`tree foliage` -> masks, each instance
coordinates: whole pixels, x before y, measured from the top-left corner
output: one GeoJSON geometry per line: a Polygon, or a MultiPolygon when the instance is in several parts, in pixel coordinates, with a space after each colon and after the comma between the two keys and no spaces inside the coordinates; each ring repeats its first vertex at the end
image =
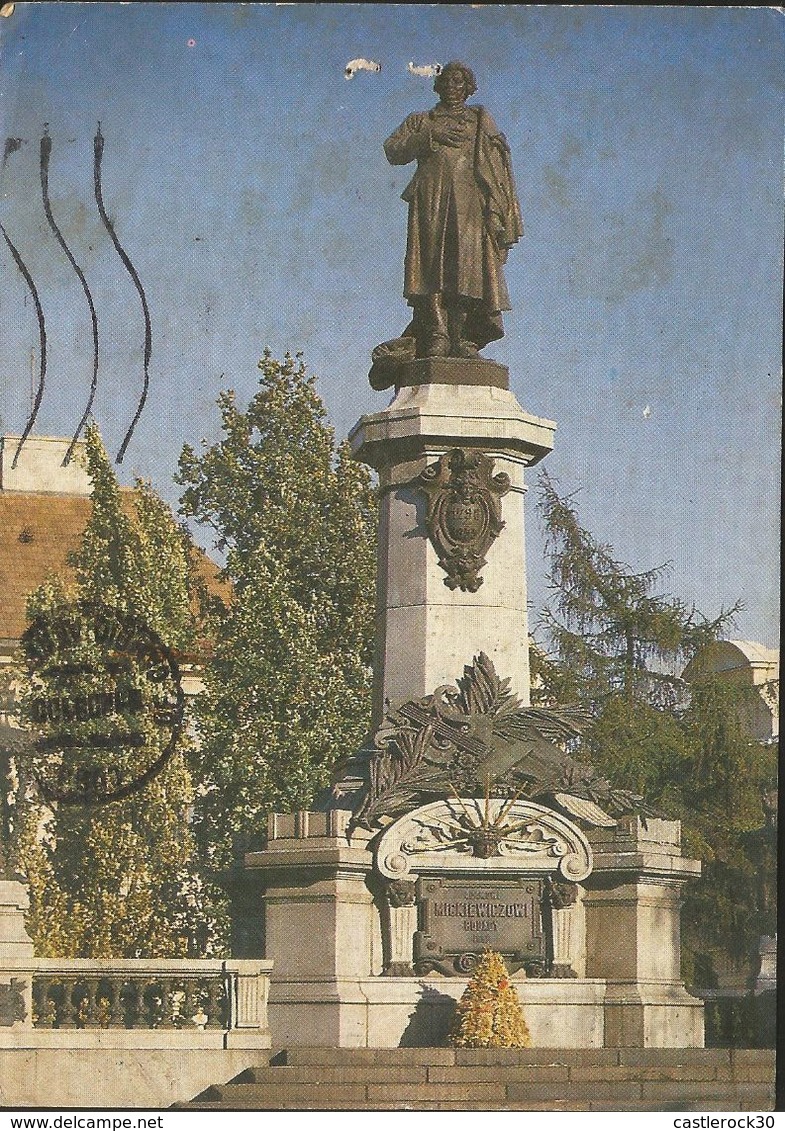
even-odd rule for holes
{"type": "Polygon", "coordinates": [[[201,793],[196,802],[196,829],[210,866],[224,866],[263,834],[265,813],[306,807],[325,784],[336,758],[360,745],[369,724],[375,585],[376,505],[367,469],[352,460],[346,443],[337,446],[314,380],[298,356],[275,360],[268,350],[260,362],[259,388],[244,411],[231,390],[219,396],[222,438],[198,454],[187,445],[182,452],[177,480],[183,488],[181,512],[212,531],[216,547],[226,555],[225,577],[232,583],[233,598],[217,621],[215,647],[198,713],[201,793]]]}
{"type": "Polygon", "coordinates": [[[551,695],[558,701],[574,701],[590,709],[595,717],[585,745],[587,757],[616,784],[645,794],[651,803],[673,801],[673,780],[684,772],[685,746],[677,719],[689,696],[680,672],[686,662],[703,646],[718,637],[741,607],[739,603],[710,619],[680,598],[661,591],[669,571],[665,564],[638,573],[617,559],[611,546],[600,543],[582,526],[570,497],[561,497],[546,472],[541,473],[539,508],[544,524],[552,601],[542,614],[540,629],[546,636],[548,657],[539,661],[541,696],[551,695]]]}
{"type": "MultiPolygon", "coordinates": [[[[194,950],[194,931],[202,917],[200,885],[194,873],[195,851],[188,819],[195,792],[188,762],[190,741],[184,736],[162,771],[140,791],[123,800],[98,805],[47,805],[36,787],[32,754],[18,759],[13,840],[14,865],[28,878],[31,898],[29,930],[40,955],[96,957],[177,956],[194,950]]],[[[74,580],[51,579],[29,596],[28,617],[41,631],[24,634],[20,666],[19,720],[42,730],[40,715],[32,710],[47,692],[62,699],[76,693],[75,680],[97,681],[93,663],[95,628],[89,621],[91,605],[108,606],[149,625],[168,648],[187,652],[197,634],[198,585],[191,541],[149,486],[138,481],[129,506],[123,507],[121,492],[94,424],[87,429],[87,463],[93,486],[91,515],[80,548],[73,557],[74,580]],[[72,672],[67,670],[46,644],[46,626],[64,618],[88,620],[80,626],[85,652],[72,672]]]]}
{"type": "Polygon", "coordinates": [[[655,707],[676,705],[683,684],[673,673],[674,667],[683,666],[699,648],[717,638],[741,607],[740,602],[711,620],[679,598],[656,591],[669,574],[665,564],[637,573],[615,558],[612,547],[599,542],[581,526],[570,497],[561,497],[546,472],[541,472],[539,508],[544,523],[550,586],[554,595],[553,604],[543,612],[543,624],[560,665],[562,676],[570,679],[578,699],[596,702],[621,695],[630,703],[643,700],[655,707]]]}
{"type": "Polygon", "coordinates": [[[737,687],[725,680],[705,676],[688,686],[681,677],[682,668],[704,646],[719,638],[732,624],[741,602],[710,619],[682,600],[662,591],[668,571],[664,565],[636,573],[582,527],[571,498],[561,496],[552,481],[543,473],[539,508],[544,521],[552,600],[538,627],[546,641],[531,648],[539,702],[578,703],[590,709],[595,721],[583,740],[583,754],[617,786],[640,792],[667,817],[683,821],[685,849],[703,859],[703,878],[688,888],[684,907],[684,972],[687,980],[708,988],[733,966],[753,972],[759,936],[774,933],[773,888],[776,837],[771,798],[776,782],[776,750],[752,740],[744,721],[751,716],[749,697],[758,695],[758,689],[737,687]]]}
{"type": "Polygon", "coordinates": [[[681,720],[689,756],[680,789],[687,850],[703,860],[702,880],[689,888],[683,912],[688,977],[712,989],[723,974],[737,979],[755,975],[759,937],[775,935],[777,929],[776,904],[777,835],[776,819],[777,746],[752,740],[745,724],[751,699],[760,694],[753,686],[737,686],[711,675],[703,675],[693,685],[690,703],[681,720]]]}

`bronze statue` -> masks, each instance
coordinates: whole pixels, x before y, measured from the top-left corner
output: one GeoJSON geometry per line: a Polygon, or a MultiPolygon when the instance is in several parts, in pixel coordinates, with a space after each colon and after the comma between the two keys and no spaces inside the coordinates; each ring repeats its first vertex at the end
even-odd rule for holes
{"type": "Polygon", "coordinates": [[[409,206],[404,295],[413,310],[413,318],[400,339],[376,348],[399,356],[473,358],[489,342],[503,337],[502,311],[510,309],[503,268],[509,248],[520,239],[523,229],[506,140],[482,105],[466,105],[466,99],[478,89],[472,70],[460,62],[449,62],[435,79],[434,88],[441,100],[431,111],[411,113],[383,145],[389,162],[396,165],[417,161],[417,170],[402,196],[409,206]]]}

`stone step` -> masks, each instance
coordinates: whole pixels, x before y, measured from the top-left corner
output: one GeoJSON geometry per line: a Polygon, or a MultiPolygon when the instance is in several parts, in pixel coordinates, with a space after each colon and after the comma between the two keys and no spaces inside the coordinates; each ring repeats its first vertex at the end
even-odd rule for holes
{"type": "Polygon", "coordinates": [[[268,1085],[230,1084],[211,1088],[186,1108],[201,1107],[248,1110],[426,1110],[442,1108],[452,1110],[584,1110],[614,1111],[649,1110],[653,1111],[686,1110],[767,1111],[773,1108],[773,1091],[754,1085],[727,1086],[637,1085],[634,1089],[595,1085],[589,1087],[549,1084],[526,1085],[476,1084],[472,1085],[426,1084],[276,1084],[268,1085]]]}
{"type": "Polygon", "coordinates": [[[553,1082],[557,1081],[582,1083],[588,1086],[596,1082],[720,1082],[769,1083],[773,1077],[773,1068],[767,1064],[726,1066],[709,1063],[704,1064],[658,1065],[613,1065],[557,1064],[455,1065],[451,1066],[423,1065],[355,1064],[254,1066],[245,1070],[233,1080],[232,1084],[308,1083],[480,1083],[487,1082],[518,1083],[532,1080],[553,1082]]]}
{"type": "Polygon", "coordinates": [[[282,1083],[325,1084],[341,1083],[358,1084],[379,1082],[394,1083],[427,1083],[429,1068],[424,1065],[397,1065],[349,1064],[345,1065],[289,1065],[249,1067],[232,1080],[230,1084],[253,1084],[262,1085],[282,1083]]]}
{"type": "MultiPolygon", "coordinates": [[[[686,1101],[679,1099],[660,1105],[647,1101],[628,1101],[618,1105],[573,1101],[549,1101],[501,1104],[484,1110],[474,1105],[458,1102],[435,1102],[421,1101],[413,1105],[408,1104],[392,1105],[385,1103],[342,1104],[338,1102],[305,1104],[301,1101],[273,1103],[255,1103],[244,1110],[267,1111],[320,1111],[392,1111],[451,1111],[462,1112],[478,1110],[542,1112],[607,1112],[611,1111],[630,1112],[765,1112],[773,1110],[773,1103],[763,1094],[750,1102],[738,1104],[724,1098],[719,1101],[706,1100],[686,1101]]],[[[173,1105],[172,1110],[211,1111],[242,1110],[230,1102],[220,1103],[192,1102],[187,1104],[173,1105]]]]}
{"type": "Polygon", "coordinates": [[[403,1065],[414,1066],[558,1065],[594,1067],[617,1066],[674,1066],[714,1066],[719,1071],[731,1072],[743,1067],[761,1066],[774,1073],[775,1053],[773,1049],[734,1049],[606,1048],[463,1049],[437,1048],[327,1048],[299,1046],[282,1050],[271,1058],[273,1063],[295,1066],[403,1065]]]}
{"type": "Polygon", "coordinates": [[[274,1054],[270,1063],[249,1067],[229,1083],[213,1085],[189,1104],[177,1105],[180,1110],[336,1110],[685,1111],[771,1111],[774,1106],[774,1050],[664,1049],[612,1049],[458,1050],[441,1048],[345,1049],[299,1047],[274,1054]]]}

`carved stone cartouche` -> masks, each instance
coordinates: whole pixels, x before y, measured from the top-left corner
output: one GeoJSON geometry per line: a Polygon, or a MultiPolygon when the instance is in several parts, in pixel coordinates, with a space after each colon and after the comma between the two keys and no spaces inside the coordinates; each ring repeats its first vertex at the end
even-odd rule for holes
{"type": "Polygon", "coordinates": [[[415,486],[427,496],[426,526],[430,540],[439,558],[439,565],[447,575],[443,583],[452,590],[476,592],[484,582],[478,571],[486,564],[485,555],[505,525],[501,517],[501,499],[510,489],[510,478],[504,473],[493,474],[493,460],[480,451],[456,448],[446,453],[422,471],[415,481],[415,486]]]}

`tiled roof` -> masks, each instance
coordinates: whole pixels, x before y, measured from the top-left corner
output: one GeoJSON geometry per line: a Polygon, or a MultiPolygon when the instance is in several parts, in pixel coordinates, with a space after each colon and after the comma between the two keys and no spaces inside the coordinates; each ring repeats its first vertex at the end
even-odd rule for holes
{"type": "MultiPolygon", "coordinates": [[[[70,552],[77,549],[91,513],[91,499],[84,496],[0,491],[0,641],[17,641],[26,626],[26,596],[51,576],[70,577],[73,573],[66,560],[70,552]]],[[[227,598],[230,590],[219,578],[219,569],[202,551],[197,549],[197,568],[211,593],[227,598]]],[[[122,507],[129,514],[133,507],[133,488],[121,489],[122,507]]]]}

